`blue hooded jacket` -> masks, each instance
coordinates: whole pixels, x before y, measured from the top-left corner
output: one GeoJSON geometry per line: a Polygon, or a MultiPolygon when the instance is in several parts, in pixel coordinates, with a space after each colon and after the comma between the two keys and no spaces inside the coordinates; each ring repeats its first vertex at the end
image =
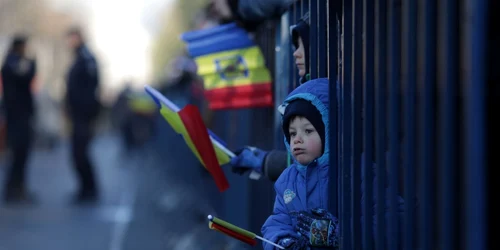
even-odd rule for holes
{"type": "MultiPolygon", "coordinates": [[[[289,237],[298,238],[298,234],[294,228],[297,222],[295,217],[288,215],[292,212],[308,211],[311,209],[328,207],[329,157],[329,80],[326,78],[321,78],[308,81],[291,92],[280,107],[281,114],[287,104],[296,99],[304,99],[309,101],[319,110],[325,125],[325,146],[323,155],[318,158],[307,166],[304,166],[295,161],[292,165],[283,171],[283,172],[275,183],[276,198],[272,215],[267,219],[262,228],[262,233],[265,238],[273,242],[277,242],[282,238],[289,237]]],[[[398,210],[399,222],[402,223],[402,217],[404,210],[404,200],[398,196],[398,210]]],[[[373,182],[374,191],[377,186],[376,169],[376,164],[372,164],[373,182]]],[[[375,191],[372,202],[374,213],[377,209],[376,199],[376,192],[375,191]]],[[[275,247],[264,242],[263,245],[265,250],[274,250],[275,247]]],[[[364,188],[362,188],[361,202],[362,207],[365,200],[364,193],[364,188]]],[[[376,215],[373,218],[373,230],[376,230],[376,215]]],[[[290,144],[285,140],[285,144],[288,151],[290,151],[290,144]]],[[[385,210],[389,208],[389,199],[386,199],[385,210]]],[[[361,167],[365,164],[363,155],[361,161],[361,167]]],[[[361,177],[361,183],[365,182],[363,173],[361,177]]],[[[386,183],[386,192],[390,184],[386,183]]],[[[337,98],[342,98],[339,94],[337,98]]],[[[339,85],[337,89],[339,92],[339,85]]]]}
{"type": "MultiPolygon", "coordinates": [[[[303,211],[315,208],[327,208],[328,202],[328,179],[329,145],[328,132],[329,128],[328,124],[329,86],[329,81],[326,77],[309,81],[301,85],[289,94],[282,106],[285,106],[292,101],[296,99],[304,99],[310,101],[319,111],[325,126],[325,146],[323,155],[318,158],[307,166],[303,166],[296,161],[282,173],[275,183],[276,198],[273,213],[266,221],[262,228],[263,237],[271,241],[275,242],[284,237],[298,237],[297,232],[293,229],[297,219],[291,217],[289,213],[293,211],[303,211]]],[[[274,246],[264,243],[264,249],[269,250],[274,249],[274,246]]],[[[285,139],[285,144],[289,152],[290,148],[288,143],[285,139]]]]}

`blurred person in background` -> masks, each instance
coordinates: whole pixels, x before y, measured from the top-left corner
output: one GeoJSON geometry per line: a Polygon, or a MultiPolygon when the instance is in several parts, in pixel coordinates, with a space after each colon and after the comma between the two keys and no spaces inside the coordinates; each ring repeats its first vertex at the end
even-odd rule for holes
{"type": "Polygon", "coordinates": [[[99,86],[99,72],[96,60],[86,45],[81,30],[77,27],[69,29],[66,35],[70,48],[73,50],[74,58],[67,74],[67,88],[66,99],[67,111],[71,124],[71,150],[74,167],[80,182],[80,187],[73,200],[74,203],[89,202],[97,201],[98,196],[98,189],[95,176],[93,164],[89,156],[89,148],[95,127],[95,122],[100,109],[100,103],[97,97],[96,93],[99,86]]]}
{"type": "Polygon", "coordinates": [[[193,59],[185,55],[182,55],[177,57],[168,64],[165,70],[166,72],[166,77],[159,91],[166,96],[180,108],[183,107],[189,103],[193,103],[195,97],[193,91],[194,86],[193,84],[198,77],[197,74],[197,68],[196,64],[193,59]]]}
{"type": "Polygon", "coordinates": [[[245,29],[250,32],[254,32],[259,25],[269,20],[279,19],[283,13],[285,13],[289,7],[295,0],[211,0],[211,2],[222,23],[235,22],[245,29]]]}
{"type": "Polygon", "coordinates": [[[128,111],[121,125],[121,129],[124,141],[125,150],[124,152],[128,154],[134,149],[138,149],[145,145],[146,142],[154,136],[156,126],[155,121],[158,108],[156,104],[146,92],[142,91],[134,91],[130,89],[125,95],[126,101],[125,99],[126,104],[124,108],[128,111]]]}
{"type": "Polygon", "coordinates": [[[131,147],[129,143],[130,135],[127,130],[126,127],[127,122],[132,113],[128,105],[129,101],[129,97],[132,92],[131,83],[129,80],[124,83],[124,88],[120,91],[115,102],[112,107],[112,111],[110,113],[111,122],[113,126],[119,133],[122,139],[123,144],[124,154],[128,154],[131,147]]]}
{"type": "Polygon", "coordinates": [[[14,37],[13,41],[1,68],[1,74],[3,90],[3,110],[5,114],[7,127],[7,146],[12,151],[10,166],[7,176],[4,192],[4,201],[8,203],[14,202],[31,203],[34,201],[33,195],[28,192],[26,185],[26,168],[33,138],[33,126],[34,108],[33,95],[31,90],[31,86],[36,72],[36,65],[35,60],[27,57],[27,36],[19,35],[14,37]]]}

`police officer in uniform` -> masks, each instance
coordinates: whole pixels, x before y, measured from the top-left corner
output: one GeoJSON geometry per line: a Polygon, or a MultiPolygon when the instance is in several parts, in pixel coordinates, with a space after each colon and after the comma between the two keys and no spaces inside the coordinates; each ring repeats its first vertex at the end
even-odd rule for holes
{"type": "Polygon", "coordinates": [[[86,45],[83,38],[82,33],[79,28],[73,28],[68,31],[67,35],[68,43],[74,54],[74,60],[68,71],[67,78],[67,89],[66,98],[68,114],[72,125],[71,140],[71,149],[74,166],[80,182],[80,188],[74,198],[74,203],[89,202],[97,201],[98,196],[98,191],[94,169],[92,162],[89,156],[89,147],[93,135],[94,125],[96,119],[100,108],[100,103],[97,97],[97,90],[99,86],[99,74],[96,60],[86,45]]]}
{"type": "Polygon", "coordinates": [[[36,65],[34,60],[27,57],[26,53],[27,37],[19,35],[14,38],[1,68],[1,73],[3,92],[3,110],[6,118],[7,138],[7,145],[11,152],[11,160],[6,179],[3,198],[6,203],[33,202],[33,197],[27,190],[25,180],[25,172],[31,145],[33,135],[32,122],[34,111],[33,97],[31,87],[36,71],[36,65]]]}

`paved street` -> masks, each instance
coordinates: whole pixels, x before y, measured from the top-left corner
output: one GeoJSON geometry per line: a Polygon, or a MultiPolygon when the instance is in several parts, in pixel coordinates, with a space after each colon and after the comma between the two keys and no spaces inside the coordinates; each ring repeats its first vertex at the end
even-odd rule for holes
{"type": "MultiPolygon", "coordinates": [[[[67,142],[63,142],[51,151],[38,150],[31,156],[29,174],[29,186],[39,199],[39,205],[32,207],[12,206],[0,205],[0,250],[121,250],[198,249],[202,250],[243,249],[235,241],[208,229],[205,217],[209,213],[215,213],[212,198],[217,192],[212,181],[193,157],[188,157],[181,141],[174,137],[169,148],[158,148],[158,144],[150,143],[147,148],[139,152],[125,154],[121,151],[119,139],[109,131],[96,138],[92,150],[102,192],[102,199],[98,205],[77,207],[68,204],[71,193],[76,190],[76,179],[71,168],[67,142]]],[[[5,164],[0,164],[0,175],[3,179],[5,164]]]]}

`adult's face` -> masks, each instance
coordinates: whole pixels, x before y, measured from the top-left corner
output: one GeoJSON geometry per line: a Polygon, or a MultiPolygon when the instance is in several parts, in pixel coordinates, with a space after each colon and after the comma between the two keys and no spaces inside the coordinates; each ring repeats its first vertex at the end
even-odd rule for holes
{"type": "Polygon", "coordinates": [[[69,48],[74,49],[78,48],[81,44],[82,41],[79,35],[75,34],[69,34],[67,37],[67,43],[69,47],[69,48]]]}
{"type": "Polygon", "coordinates": [[[224,19],[228,19],[232,17],[232,15],[231,10],[227,1],[228,0],[211,0],[215,10],[220,17],[224,19]]]}

